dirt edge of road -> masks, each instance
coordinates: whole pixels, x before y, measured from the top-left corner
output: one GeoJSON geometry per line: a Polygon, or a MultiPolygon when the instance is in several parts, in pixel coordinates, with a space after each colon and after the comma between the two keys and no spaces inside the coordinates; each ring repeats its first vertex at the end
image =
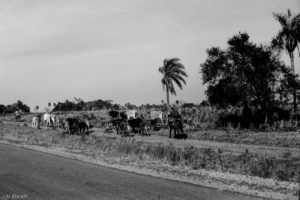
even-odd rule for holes
{"type": "MultiPolygon", "coordinates": [[[[147,168],[140,165],[131,165],[122,163],[119,159],[108,160],[108,158],[104,156],[96,156],[98,158],[87,156],[83,153],[77,151],[64,148],[50,147],[47,148],[33,145],[21,144],[15,144],[7,140],[0,140],[0,143],[7,144],[28,149],[42,152],[64,157],[79,160],[103,166],[127,171],[145,175],[184,182],[217,189],[231,191],[262,197],[276,199],[299,199],[296,195],[299,184],[294,183],[275,181],[271,179],[266,179],[255,177],[233,174],[202,170],[195,170],[194,172],[184,173],[183,169],[176,169],[175,166],[173,171],[165,170],[156,170],[147,168]]],[[[163,166],[162,168],[166,168],[168,166],[163,166]]]]}

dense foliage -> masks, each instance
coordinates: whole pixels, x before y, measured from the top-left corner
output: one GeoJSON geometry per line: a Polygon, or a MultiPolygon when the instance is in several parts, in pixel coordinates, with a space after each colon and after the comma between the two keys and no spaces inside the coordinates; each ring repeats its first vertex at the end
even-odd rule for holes
{"type": "Polygon", "coordinates": [[[17,103],[16,103],[9,105],[0,105],[0,114],[9,114],[17,112],[15,111],[20,111],[25,113],[29,113],[30,111],[30,107],[23,103],[22,101],[18,100],[17,103]]]}
{"type": "Polygon", "coordinates": [[[291,90],[291,87],[298,87],[295,80],[296,77],[291,72],[279,59],[273,52],[271,48],[267,46],[259,45],[249,41],[249,35],[246,33],[239,33],[228,40],[229,47],[227,49],[223,50],[217,47],[213,47],[207,50],[208,59],[201,65],[201,70],[204,84],[209,84],[206,93],[210,104],[222,107],[235,106],[242,105],[243,102],[250,102],[263,108],[277,101],[289,100],[290,96],[286,94],[291,90]]]}

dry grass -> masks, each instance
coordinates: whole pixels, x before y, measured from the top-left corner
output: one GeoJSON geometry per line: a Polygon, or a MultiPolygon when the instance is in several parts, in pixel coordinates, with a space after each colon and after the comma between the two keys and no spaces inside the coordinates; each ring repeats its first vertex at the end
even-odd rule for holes
{"type": "Polygon", "coordinates": [[[175,166],[181,166],[188,167],[192,169],[203,169],[257,176],[265,178],[272,178],[278,180],[297,182],[299,174],[295,172],[300,170],[300,157],[291,157],[288,153],[283,157],[270,157],[247,152],[241,153],[235,153],[224,151],[220,149],[202,148],[196,147],[192,145],[186,146],[175,145],[171,143],[167,144],[160,142],[152,142],[138,141],[134,138],[126,138],[107,136],[97,136],[93,135],[86,137],[86,141],[82,141],[80,136],[72,136],[64,135],[53,130],[38,130],[27,127],[8,124],[0,124],[0,137],[9,141],[46,147],[65,147],[65,148],[81,150],[90,154],[95,155],[105,153],[108,155],[113,155],[118,157],[133,156],[141,160],[145,159],[158,161],[175,166]]]}
{"type": "MultiPolygon", "coordinates": [[[[188,139],[210,141],[223,142],[237,144],[257,145],[270,146],[283,147],[296,148],[300,148],[300,135],[297,131],[291,132],[264,132],[240,130],[208,130],[204,131],[198,131],[188,132],[188,139]]],[[[153,134],[167,137],[169,133],[167,129],[160,129],[162,130],[150,132],[153,134]]]]}

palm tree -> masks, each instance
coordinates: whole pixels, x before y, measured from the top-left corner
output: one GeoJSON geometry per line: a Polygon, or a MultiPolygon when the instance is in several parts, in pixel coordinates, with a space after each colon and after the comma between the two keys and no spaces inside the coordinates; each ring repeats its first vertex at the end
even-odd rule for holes
{"type": "Polygon", "coordinates": [[[165,59],[163,63],[163,66],[159,67],[159,72],[163,74],[163,77],[161,81],[163,86],[163,89],[166,89],[166,93],[167,109],[168,113],[170,110],[170,104],[169,93],[176,95],[175,87],[174,86],[173,82],[175,82],[177,86],[181,89],[182,89],[182,83],[186,84],[184,77],[188,77],[185,71],[185,67],[179,61],[181,60],[177,58],[173,58],[171,59],[165,59]]]}
{"type": "Polygon", "coordinates": [[[291,69],[294,74],[295,74],[294,58],[294,51],[296,50],[297,46],[299,51],[300,37],[300,14],[294,16],[288,8],[287,14],[273,13],[275,19],[279,22],[281,26],[281,30],[278,33],[272,40],[272,47],[279,50],[286,50],[291,60],[291,69]]]}
{"type": "MultiPolygon", "coordinates": [[[[273,13],[274,18],[280,23],[281,27],[281,29],[275,37],[273,38],[271,43],[273,48],[278,50],[280,51],[285,49],[290,58],[291,62],[291,70],[294,75],[295,75],[294,53],[297,47],[300,54],[299,48],[300,42],[300,12],[298,15],[294,16],[288,8],[287,14],[273,13]]],[[[294,109],[294,114],[296,114],[297,110],[296,94],[296,90],[295,88],[293,93],[294,109]]]]}

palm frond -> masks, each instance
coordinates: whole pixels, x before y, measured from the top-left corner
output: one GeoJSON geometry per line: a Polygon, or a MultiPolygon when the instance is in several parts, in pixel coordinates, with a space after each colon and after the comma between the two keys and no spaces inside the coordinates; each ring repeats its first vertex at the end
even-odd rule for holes
{"type": "Polygon", "coordinates": [[[186,83],[185,79],[181,76],[177,75],[173,75],[172,78],[174,78],[182,82],[186,85],[186,83]]]}
{"type": "Polygon", "coordinates": [[[165,68],[162,66],[161,68],[160,66],[158,70],[160,73],[164,73],[165,72],[165,68]]]}
{"type": "Polygon", "coordinates": [[[277,13],[273,13],[274,18],[280,23],[282,27],[287,27],[288,25],[288,17],[282,14],[277,13]]]}
{"type": "Polygon", "coordinates": [[[180,89],[182,89],[182,85],[180,80],[174,77],[172,77],[172,79],[177,85],[180,89]]]}
{"type": "Polygon", "coordinates": [[[168,60],[168,63],[176,63],[180,61],[180,59],[178,58],[172,58],[168,60]]]}
{"type": "Polygon", "coordinates": [[[169,61],[168,59],[164,59],[163,64],[163,66],[167,66],[169,61]]]}
{"type": "Polygon", "coordinates": [[[184,65],[178,62],[174,62],[170,63],[170,65],[171,69],[173,67],[184,69],[185,69],[184,65]]]}
{"type": "Polygon", "coordinates": [[[185,71],[180,69],[173,69],[172,74],[175,74],[183,76],[188,77],[185,71]]]}

